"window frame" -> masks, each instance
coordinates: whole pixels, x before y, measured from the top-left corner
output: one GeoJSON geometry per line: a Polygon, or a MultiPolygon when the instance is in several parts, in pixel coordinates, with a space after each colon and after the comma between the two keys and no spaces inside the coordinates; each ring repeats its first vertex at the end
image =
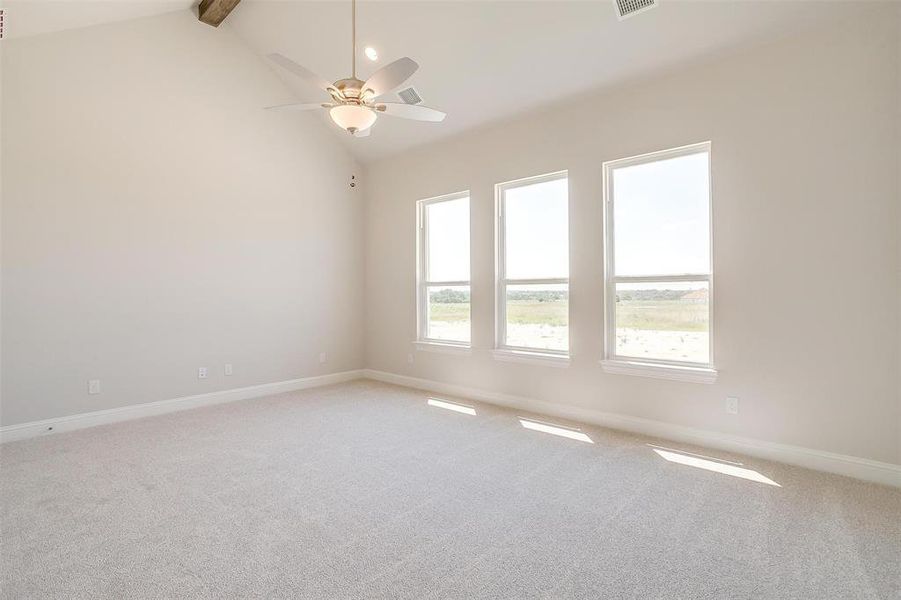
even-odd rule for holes
{"type": "Polygon", "coordinates": [[[568,170],[562,170],[540,175],[527,177],[495,184],[495,344],[494,357],[500,360],[509,360],[521,358],[523,362],[532,362],[536,364],[567,363],[571,353],[571,343],[569,332],[571,319],[570,280],[571,257],[569,235],[569,200],[570,196],[568,170]],[[567,248],[568,278],[519,279],[507,279],[506,271],[505,190],[557,180],[567,179],[567,248]],[[506,290],[508,285],[542,285],[545,284],[565,284],[567,288],[567,350],[546,349],[506,344],[506,290]],[[533,362],[536,358],[539,362],[533,362]]]}
{"type": "Polygon", "coordinates": [[[471,194],[469,190],[457,192],[416,201],[416,316],[416,344],[422,349],[433,347],[446,347],[450,350],[466,350],[471,348],[472,340],[472,215],[471,194]],[[469,279],[457,281],[433,281],[428,278],[428,206],[445,202],[458,200],[466,198],[469,204],[469,224],[470,236],[469,259],[469,279]],[[470,316],[469,325],[470,331],[469,342],[426,337],[428,326],[428,288],[434,286],[467,286],[470,290],[470,316]]]}
{"type": "Polygon", "coordinates": [[[601,363],[608,372],[711,383],[716,379],[714,353],[714,264],[712,146],[710,140],[688,145],[605,162],[603,166],[605,283],[604,354],[601,363]],[[707,152],[708,181],[708,213],[709,261],[707,273],[689,273],[676,275],[617,276],[615,270],[615,239],[613,173],[615,169],[697,154],[707,152]],[[624,283],[671,283],[675,282],[708,283],[708,361],[703,363],[665,359],[616,355],[616,285],[624,283]]]}

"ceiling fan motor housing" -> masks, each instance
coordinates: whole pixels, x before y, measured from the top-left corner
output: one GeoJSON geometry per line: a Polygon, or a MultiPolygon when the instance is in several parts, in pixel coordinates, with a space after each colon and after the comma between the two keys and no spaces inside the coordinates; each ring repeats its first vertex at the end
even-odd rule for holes
{"type": "Polygon", "coordinates": [[[363,88],[365,82],[355,78],[347,78],[335,82],[334,86],[340,93],[344,101],[357,104],[362,103],[364,99],[361,97],[363,88]]]}

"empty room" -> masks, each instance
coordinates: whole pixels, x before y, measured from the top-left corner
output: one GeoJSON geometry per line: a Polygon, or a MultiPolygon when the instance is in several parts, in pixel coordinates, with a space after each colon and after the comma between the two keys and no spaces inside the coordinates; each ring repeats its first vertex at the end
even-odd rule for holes
{"type": "Polygon", "coordinates": [[[695,599],[901,599],[901,2],[857,0],[0,0],[0,599],[695,599]]]}

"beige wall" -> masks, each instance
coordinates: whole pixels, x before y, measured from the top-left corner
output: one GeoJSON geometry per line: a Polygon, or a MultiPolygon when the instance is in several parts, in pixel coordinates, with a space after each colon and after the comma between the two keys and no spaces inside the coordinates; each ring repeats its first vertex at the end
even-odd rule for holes
{"type": "Polygon", "coordinates": [[[265,112],[263,106],[291,101],[292,97],[263,60],[247,50],[227,26],[215,29],[200,23],[189,10],[157,17],[3,42],[2,321],[2,421],[4,425],[361,367],[362,198],[348,186],[357,165],[316,118],[265,112]],[[101,379],[102,394],[87,395],[87,381],[101,379]],[[209,380],[197,380],[199,366],[209,367],[209,380]],[[223,376],[224,363],[234,364],[234,376],[223,376]],[[319,352],[328,352],[327,364],[319,365],[319,352]]]}
{"type": "Polygon", "coordinates": [[[358,166],[314,117],[266,113],[260,107],[292,99],[267,66],[243,46],[226,25],[217,30],[200,24],[187,12],[2,43],[2,251],[0,424],[4,425],[366,366],[381,370],[901,464],[899,233],[901,226],[901,7],[893,12],[718,58],[709,63],[572,102],[368,166],[356,195],[347,185],[358,166]],[[597,363],[602,351],[601,162],[707,139],[713,141],[715,200],[716,350],[720,379],[710,386],[604,374],[597,363]],[[493,344],[493,186],[496,182],[568,168],[571,182],[572,367],[559,369],[494,362],[487,351],[493,344]],[[474,354],[466,357],[414,352],[414,203],[419,198],[472,189],[474,354]],[[741,415],[725,415],[722,401],[731,394],[741,397],[741,415]],[[102,394],[87,395],[87,380],[101,379],[102,394]],[[197,380],[198,366],[209,367],[210,379],[197,380]],[[222,364],[233,363],[236,375],[224,377],[222,364]]]}
{"type": "Polygon", "coordinates": [[[899,462],[899,291],[898,104],[898,22],[893,11],[761,46],[614,91],[582,97],[538,113],[366,167],[366,315],[367,367],[484,389],[889,462],[899,462]],[[601,162],[710,139],[713,147],[717,383],[710,385],[673,382],[603,373],[597,362],[602,356],[603,287],[601,162]],[[565,169],[570,170],[572,367],[562,369],[495,362],[487,351],[493,343],[493,187],[495,183],[565,169]],[[469,189],[472,195],[473,354],[463,357],[415,351],[414,204],[418,199],[469,189]],[[741,398],[741,414],[733,417],[723,410],[727,395],[741,398]]]}

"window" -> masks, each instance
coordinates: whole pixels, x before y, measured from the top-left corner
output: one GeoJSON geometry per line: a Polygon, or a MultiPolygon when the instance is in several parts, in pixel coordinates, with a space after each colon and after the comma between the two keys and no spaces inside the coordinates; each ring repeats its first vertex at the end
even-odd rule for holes
{"type": "Polygon", "coordinates": [[[452,345],[469,346],[471,338],[470,295],[470,225],[469,192],[465,192],[417,202],[418,232],[418,276],[417,287],[418,321],[418,341],[452,345]]]}
{"type": "Polygon", "coordinates": [[[497,185],[497,347],[502,350],[548,354],[567,355],[569,350],[568,324],[569,320],[568,185],[567,173],[563,172],[497,185]]]}
{"type": "MultiPolygon", "coordinates": [[[[705,143],[604,164],[606,236],[606,367],[616,370],[615,362],[634,363],[712,371],[711,317],[712,301],[710,144],[705,143]]],[[[702,372],[698,380],[707,380],[702,372]]]]}

